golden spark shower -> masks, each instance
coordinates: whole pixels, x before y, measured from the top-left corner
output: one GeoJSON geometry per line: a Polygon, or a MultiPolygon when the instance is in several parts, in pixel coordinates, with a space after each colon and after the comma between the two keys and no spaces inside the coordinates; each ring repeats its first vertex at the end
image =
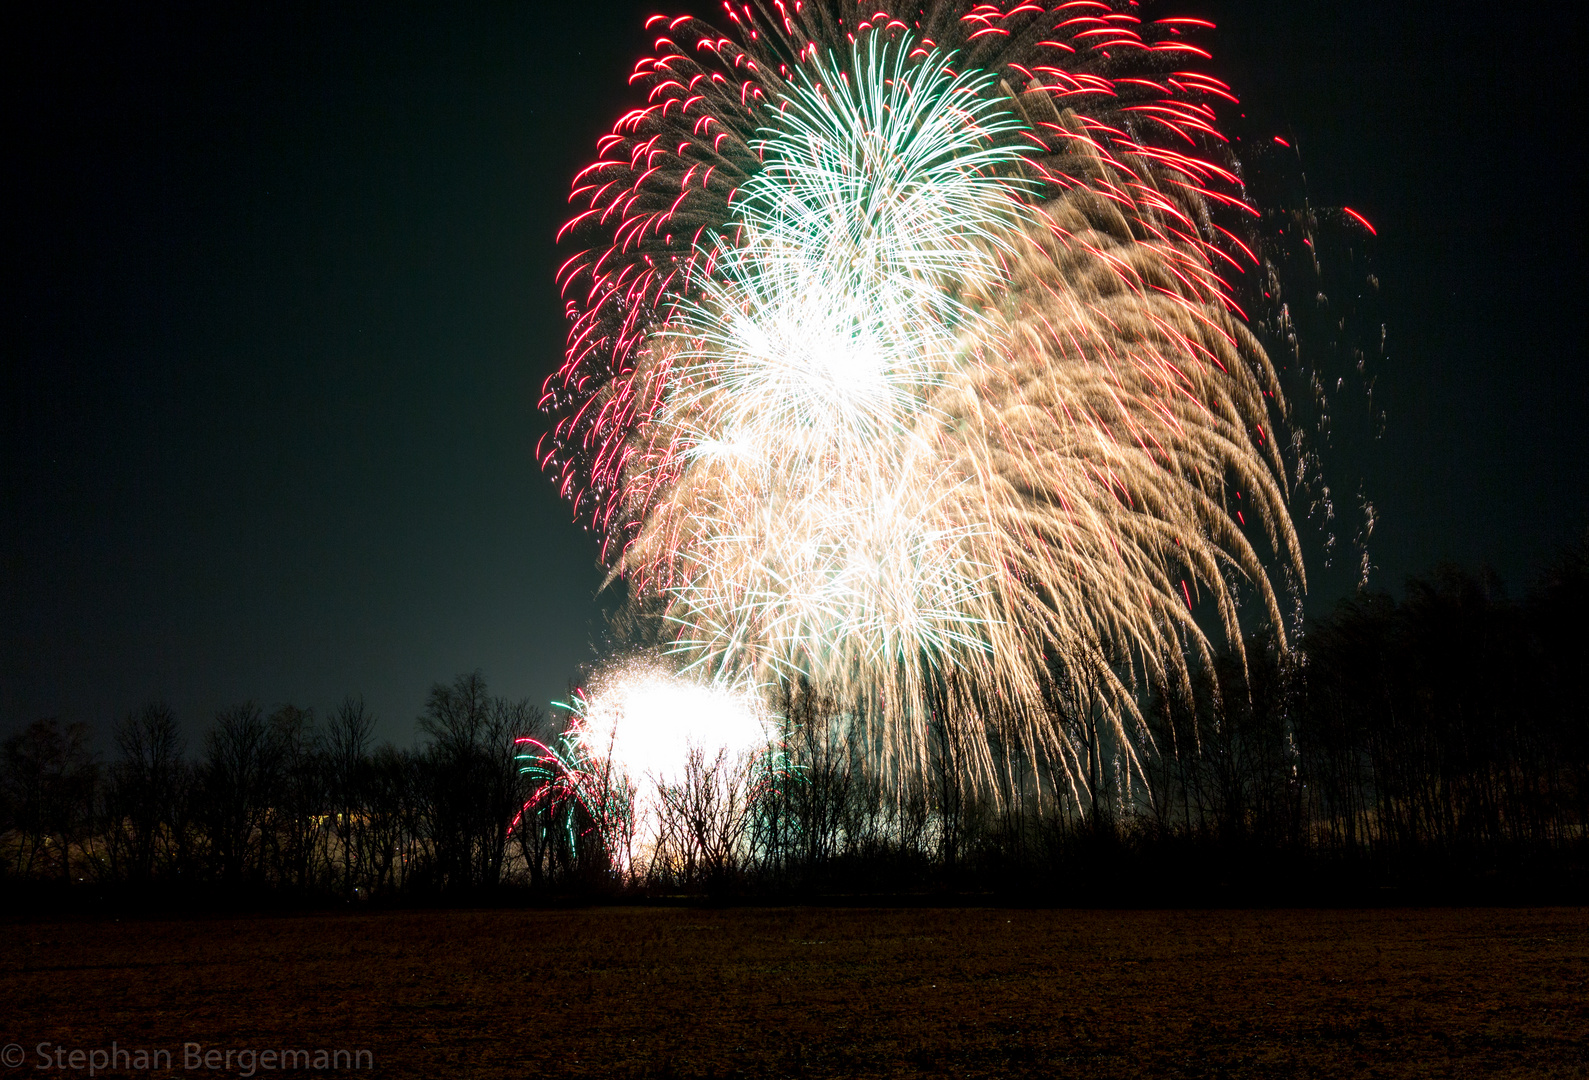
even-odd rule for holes
{"type": "Polygon", "coordinates": [[[722,686],[817,687],[845,704],[846,732],[882,776],[905,777],[926,767],[934,737],[959,746],[968,783],[992,776],[1010,751],[1052,763],[1074,785],[1083,770],[1055,706],[1062,686],[1085,682],[1125,748],[1144,687],[1184,688],[1191,666],[1223,642],[1240,650],[1243,596],[1283,635],[1275,573],[1303,574],[1282,452],[1290,437],[1282,387],[1240,304],[1240,281],[1258,268],[1256,221],[1217,114],[1236,101],[1229,86],[1200,71],[1202,19],[1146,19],[1137,3],[774,3],[728,4],[723,29],[689,17],[651,20],[656,45],[631,78],[644,102],[623,116],[576,180],[566,239],[578,249],[559,272],[571,322],[566,363],[547,383],[543,405],[556,418],[543,457],[578,515],[600,534],[612,581],[623,580],[634,617],[659,620],[659,649],[683,676],[722,686]]]}

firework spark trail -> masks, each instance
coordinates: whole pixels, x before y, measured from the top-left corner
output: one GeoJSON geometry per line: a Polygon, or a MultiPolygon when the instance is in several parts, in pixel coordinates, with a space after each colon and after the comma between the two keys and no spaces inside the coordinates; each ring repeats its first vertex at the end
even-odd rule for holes
{"type": "Polygon", "coordinates": [[[777,4],[728,8],[737,41],[691,19],[674,20],[656,55],[636,68],[651,103],[625,116],[575,186],[586,207],[569,225],[597,237],[562,273],[573,319],[567,364],[548,384],[546,405],[560,415],[546,459],[570,500],[605,534],[611,569],[679,626],[676,647],[715,676],[809,680],[839,692],[875,723],[880,770],[898,775],[924,767],[931,721],[959,726],[974,778],[994,771],[989,727],[1007,724],[1024,749],[1078,771],[1078,756],[1048,707],[1056,675],[1082,670],[1104,682],[1120,744],[1141,682],[1186,683],[1188,650],[1209,652],[1192,605],[1204,597],[1239,651],[1234,573],[1248,583],[1276,628],[1283,626],[1261,546],[1302,574],[1279,449],[1286,408],[1272,366],[1246,326],[1229,281],[1254,259],[1237,234],[1248,207],[1222,150],[1211,103],[1232,97],[1218,80],[1185,70],[1194,20],[1141,21],[1100,4],[777,4]]]}

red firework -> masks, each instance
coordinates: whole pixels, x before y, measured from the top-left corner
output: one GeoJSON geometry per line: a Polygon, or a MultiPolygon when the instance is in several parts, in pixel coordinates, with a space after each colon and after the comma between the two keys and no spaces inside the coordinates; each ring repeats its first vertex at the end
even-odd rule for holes
{"type": "Polygon", "coordinates": [[[1246,199],[1213,106],[1237,101],[1226,83],[1191,68],[1211,56],[1187,37],[1214,24],[1194,17],[1143,19],[1138,2],[1081,1],[983,3],[827,0],[724,3],[729,33],[693,16],[652,16],[645,25],[658,32],[653,54],[638,61],[630,81],[645,91],[645,103],[624,114],[598,144],[598,159],[577,174],[570,199],[578,209],[558,235],[583,242],[557,273],[571,322],[565,362],[546,382],[541,406],[557,417],[540,453],[575,512],[604,534],[607,558],[626,533],[620,512],[633,432],[658,408],[666,380],[636,378],[635,352],[711,268],[701,241],[733,226],[733,195],[762,165],[752,145],[757,131],[774,123],[798,70],[820,53],[842,59],[860,35],[912,36],[920,45],[952,52],[962,66],[993,72],[1013,102],[1037,93],[1077,117],[1079,125],[1033,118],[1025,135],[1035,145],[1044,183],[1055,193],[1085,186],[1117,205],[1135,232],[1197,257],[1179,259],[1180,295],[1188,304],[1220,306],[1243,318],[1224,273],[1258,262],[1236,219],[1257,217],[1246,199]],[[1094,160],[1108,168],[1067,168],[1064,163],[1094,160]]]}

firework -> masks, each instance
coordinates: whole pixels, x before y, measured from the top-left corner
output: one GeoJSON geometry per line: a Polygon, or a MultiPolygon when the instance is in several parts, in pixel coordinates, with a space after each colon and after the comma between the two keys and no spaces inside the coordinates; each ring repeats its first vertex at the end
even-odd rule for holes
{"type": "Polygon", "coordinates": [[[735,853],[758,790],[772,776],[770,756],[780,735],[755,689],[681,677],[654,660],[615,664],[603,672],[567,706],[573,721],[553,747],[532,739],[521,740],[523,768],[540,779],[535,799],[579,804],[620,875],[640,879],[669,861],[722,859],[735,853]]]}
{"type": "Polygon", "coordinates": [[[561,272],[573,322],[566,365],[549,381],[544,404],[559,416],[545,457],[567,496],[604,536],[611,572],[673,627],[673,648],[708,679],[817,683],[850,702],[879,769],[901,777],[926,766],[931,730],[953,728],[970,780],[996,772],[994,742],[1081,772],[1055,703],[1060,685],[1096,684],[1122,747],[1139,686],[1187,682],[1187,654],[1211,648],[1193,608],[1201,600],[1239,651],[1238,596],[1250,591],[1277,630],[1283,624],[1265,565],[1270,553],[1301,576],[1277,435],[1286,407],[1271,364],[1246,326],[1233,281],[1256,261],[1242,221],[1251,214],[1214,119],[1227,86],[1186,68],[1207,55],[1186,40],[1198,19],[1142,20],[1099,2],[978,4],[774,3],[727,7],[732,37],[690,18],[672,20],[634,79],[648,87],[648,104],[624,116],[576,183],[570,231],[592,240],[561,272]]]}

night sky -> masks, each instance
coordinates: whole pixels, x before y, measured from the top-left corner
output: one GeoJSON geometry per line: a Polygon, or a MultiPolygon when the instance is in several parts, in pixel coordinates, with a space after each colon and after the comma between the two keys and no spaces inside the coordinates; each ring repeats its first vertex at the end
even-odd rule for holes
{"type": "MultiPolygon", "coordinates": [[[[545,703],[561,696],[600,628],[595,539],[575,525],[536,463],[539,385],[560,359],[565,324],[552,279],[568,181],[629,98],[624,79],[649,40],[641,25],[653,6],[601,0],[584,4],[374,5],[43,5],[4,28],[8,176],[0,534],[0,734],[48,714],[105,727],[148,699],[167,700],[196,733],[217,709],[246,699],[327,709],[357,693],[381,716],[381,734],[406,743],[429,684],[480,667],[498,693],[545,703]]],[[[1480,5],[1172,0],[1157,11],[1214,18],[1210,71],[1236,86],[1249,113],[1299,144],[1314,203],[1357,208],[1375,224],[1389,348],[1376,373],[1385,438],[1355,450],[1379,513],[1373,585],[1390,589],[1445,560],[1492,567],[1519,593],[1543,558],[1589,524],[1582,153],[1570,111],[1585,54],[1582,29],[1540,13],[1480,5]]],[[[1338,596],[1313,595],[1309,609],[1326,612],[1338,596]]]]}

